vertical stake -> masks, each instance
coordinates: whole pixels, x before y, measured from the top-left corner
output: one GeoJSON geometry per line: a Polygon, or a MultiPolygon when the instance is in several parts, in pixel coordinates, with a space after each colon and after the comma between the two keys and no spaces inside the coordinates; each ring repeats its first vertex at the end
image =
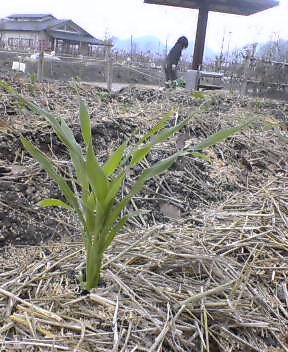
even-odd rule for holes
{"type": "Polygon", "coordinates": [[[109,44],[106,49],[106,65],[107,78],[106,76],[107,82],[107,88],[110,92],[112,88],[113,74],[112,56],[111,49],[111,45],[109,44]]]}
{"type": "Polygon", "coordinates": [[[249,50],[248,49],[245,58],[244,68],[243,75],[243,80],[240,89],[240,94],[241,96],[245,96],[247,93],[247,84],[249,69],[251,57],[251,51],[249,50]]]}
{"type": "Polygon", "coordinates": [[[39,55],[37,67],[37,81],[40,82],[42,81],[43,77],[44,60],[44,52],[42,49],[39,55]]]}

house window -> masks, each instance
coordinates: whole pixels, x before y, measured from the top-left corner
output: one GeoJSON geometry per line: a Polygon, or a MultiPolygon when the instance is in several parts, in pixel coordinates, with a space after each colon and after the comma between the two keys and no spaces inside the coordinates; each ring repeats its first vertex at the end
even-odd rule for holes
{"type": "Polygon", "coordinates": [[[75,55],[79,54],[79,45],[77,44],[70,43],[68,46],[67,50],[69,54],[75,55]]]}
{"type": "Polygon", "coordinates": [[[55,39],[56,41],[56,51],[60,53],[63,53],[64,51],[64,41],[59,39],[55,39]]]}
{"type": "Polygon", "coordinates": [[[34,43],[33,39],[29,39],[17,38],[10,37],[9,39],[8,37],[8,46],[13,48],[24,49],[22,50],[28,49],[33,47],[33,43],[34,43]]]}
{"type": "Polygon", "coordinates": [[[10,38],[12,37],[8,38],[8,46],[11,47],[16,48],[14,47],[19,47],[19,38],[10,38]]]}

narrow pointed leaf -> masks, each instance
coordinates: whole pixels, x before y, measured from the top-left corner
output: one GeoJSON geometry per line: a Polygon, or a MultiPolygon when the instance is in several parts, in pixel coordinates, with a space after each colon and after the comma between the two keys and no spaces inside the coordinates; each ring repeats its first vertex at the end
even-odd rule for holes
{"type": "Polygon", "coordinates": [[[72,130],[68,125],[64,119],[61,119],[60,125],[61,127],[61,133],[65,140],[65,143],[67,147],[78,152],[80,155],[81,151],[81,148],[79,144],[77,142],[75,138],[72,130]]]}
{"type": "MultiPolygon", "coordinates": [[[[104,221],[105,221],[106,211],[106,210],[99,201],[96,204],[96,210],[94,214],[95,220],[95,224],[94,233],[98,236],[102,233],[104,221]]],[[[95,240],[98,240],[100,238],[95,238],[95,240]]]]}
{"type": "Polygon", "coordinates": [[[108,192],[108,187],[109,183],[104,173],[102,168],[100,166],[96,156],[93,149],[92,142],[90,141],[88,148],[87,154],[86,165],[87,172],[89,179],[90,183],[97,198],[100,202],[104,204],[104,202],[107,196],[108,192]]]}
{"type": "Polygon", "coordinates": [[[137,150],[133,153],[132,158],[130,164],[131,167],[135,166],[138,163],[145,158],[145,157],[151,150],[154,144],[150,143],[149,144],[142,147],[137,150]]]}
{"type": "Polygon", "coordinates": [[[113,240],[115,236],[125,225],[128,219],[134,217],[144,214],[146,214],[150,212],[149,210],[139,210],[137,211],[131,212],[120,219],[116,225],[112,228],[106,236],[105,243],[105,249],[107,249],[109,247],[113,240]]]}
{"type": "Polygon", "coordinates": [[[112,175],[119,166],[121,162],[122,158],[127,146],[128,142],[129,141],[124,141],[120,146],[105,163],[103,166],[103,170],[106,175],[108,177],[112,175]]]}
{"type": "Polygon", "coordinates": [[[229,128],[223,129],[211,135],[206,139],[197,145],[193,147],[193,150],[202,150],[223,141],[228,138],[235,134],[235,133],[240,131],[246,127],[250,124],[251,124],[251,120],[246,122],[238,126],[229,128]]]}
{"type": "MultiPolygon", "coordinates": [[[[1,82],[1,85],[5,87],[10,92],[21,102],[28,108],[32,111],[39,115],[42,115],[50,124],[53,128],[59,138],[67,147],[69,146],[71,142],[69,136],[67,136],[67,130],[66,126],[68,125],[64,126],[64,131],[62,125],[64,120],[55,118],[54,116],[45,110],[41,109],[40,107],[26,99],[19,94],[10,86],[5,83],[1,82]]],[[[72,138],[74,138],[73,133],[72,134],[72,138]]],[[[69,135],[71,136],[71,132],[69,135]]]]}
{"type": "Polygon", "coordinates": [[[161,174],[168,170],[177,159],[180,155],[184,155],[187,153],[178,152],[173,155],[159,161],[149,168],[145,169],[142,173],[138,178],[134,186],[132,187],[131,192],[134,195],[140,191],[147,180],[153,177],[161,174]]]}
{"type": "Polygon", "coordinates": [[[97,201],[93,192],[89,192],[89,193],[86,198],[86,208],[90,209],[91,211],[95,211],[96,209],[96,203],[97,201]]]}
{"type": "Polygon", "coordinates": [[[109,190],[105,201],[105,205],[108,205],[111,200],[115,199],[116,196],[118,192],[119,192],[125,178],[126,174],[127,173],[123,172],[121,174],[112,181],[111,180],[109,190]]]}
{"type": "Polygon", "coordinates": [[[52,206],[61,207],[69,210],[72,211],[74,210],[71,206],[61,200],[53,198],[50,198],[42,200],[36,204],[42,207],[50,207],[52,206]]]}
{"type": "Polygon", "coordinates": [[[156,134],[165,127],[171,118],[173,114],[173,111],[171,111],[164,115],[164,117],[152,128],[139,140],[139,144],[142,143],[143,143],[149,139],[151,137],[156,134]]]}
{"type": "Polygon", "coordinates": [[[150,142],[154,145],[164,141],[171,137],[174,134],[184,127],[192,118],[192,116],[189,116],[189,117],[185,119],[173,127],[164,129],[165,130],[160,131],[160,133],[155,136],[153,136],[153,141],[150,142]]]}
{"type": "Polygon", "coordinates": [[[178,157],[184,155],[188,154],[185,152],[178,152],[178,153],[160,161],[156,163],[151,167],[143,171],[143,172],[137,179],[137,180],[126,197],[119,202],[114,207],[109,214],[108,219],[106,223],[106,229],[109,229],[112,225],[117,219],[120,215],[122,210],[128,205],[132,197],[139,192],[140,192],[144,185],[147,180],[168,170],[178,157]]]}
{"type": "Polygon", "coordinates": [[[86,105],[81,100],[80,105],[80,121],[83,139],[84,139],[86,146],[88,146],[90,142],[91,138],[91,124],[89,114],[86,105]]]}
{"type": "Polygon", "coordinates": [[[50,177],[56,182],[63,193],[65,197],[68,202],[75,210],[79,212],[79,206],[73,192],[69,186],[64,178],[55,171],[55,166],[47,156],[34,146],[28,140],[21,136],[20,138],[23,145],[26,150],[31,154],[34,159],[38,161],[45,170],[50,177]]]}
{"type": "Polygon", "coordinates": [[[119,221],[109,232],[106,236],[104,246],[104,250],[105,250],[109,247],[113,240],[116,234],[124,227],[126,223],[129,218],[129,216],[127,215],[123,217],[119,220],[119,221]]]}
{"type": "Polygon", "coordinates": [[[114,207],[110,209],[108,216],[107,215],[105,226],[103,231],[107,233],[116,221],[120,215],[122,210],[128,205],[133,195],[131,194],[130,194],[124,198],[121,199],[114,207]]]}
{"type": "Polygon", "coordinates": [[[66,146],[69,152],[76,172],[78,184],[82,187],[83,193],[86,194],[88,189],[88,178],[87,173],[85,170],[85,163],[83,154],[81,148],[79,144],[75,138],[72,130],[63,119],[61,119],[60,130],[61,139],[66,146]]]}
{"type": "Polygon", "coordinates": [[[166,140],[181,129],[190,121],[192,117],[190,116],[175,126],[170,128],[167,128],[161,131],[157,135],[153,135],[153,137],[150,142],[143,146],[142,146],[135,151],[132,155],[132,160],[131,158],[130,166],[135,166],[139,161],[143,160],[146,155],[150,152],[155,145],[162,142],[166,140]]]}
{"type": "Polygon", "coordinates": [[[197,152],[192,152],[191,154],[204,160],[208,162],[211,162],[211,158],[207,155],[203,153],[197,152]]]}

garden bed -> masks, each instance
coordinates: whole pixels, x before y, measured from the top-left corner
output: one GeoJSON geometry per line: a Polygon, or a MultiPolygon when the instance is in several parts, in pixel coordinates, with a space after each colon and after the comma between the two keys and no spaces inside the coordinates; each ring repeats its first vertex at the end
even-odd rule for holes
{"type": "MultiPolygon", "coordinates": [[[[105,257],[101,287],[88,293],[81,288],[80,278],[84,263],[84,253],[76,220],[65,211],[38,208],[37,202],[46,197],[61,197],[57,187],[24,151],[19,140],[20,133],[30,139],[68,172],[70,168],[67,152],[44,120],[17,103],[12,94],[4,90],[1,94],[0,145],[0,239],[2,247],[0,254],[0,314],[2,318],[0,330],[1,349],[19,351],[226,351],[288,351],[288,294],[287,285],[288,253],[287,236],[288,214],[287,103],[274,101],[242,98],[224,92],[193,95],[182,90],[162,90],[128,88],[112,94],[103,89],[77,83],[37,83],[26,80],[8,80],[13,87],[27,98],[54,114],[63,116],[73,129],[77,139],[81,144],[81,137],[78,119],[79,95],[85,100],[92,119],[94,145],[101,160],[135,130],[145,131],[169,111],[174,110],[172,124],[190,115],[195,117],[180,135],[155,150],[147,160],[150,165],[167,156],[185,143],[195,144],[219,129],[234,126],[248,118],[258,118],[253,127],[208,150],[211,164],[191,156],[180,159],[166,175],[149,181],[140,195],[132,203],[133,210],[146,209],[153,211],[130,222],[126,230],[118,236],[105,257]]],[[[137,173],[136,169],[128,181],[127,188],[137,173]]]]}

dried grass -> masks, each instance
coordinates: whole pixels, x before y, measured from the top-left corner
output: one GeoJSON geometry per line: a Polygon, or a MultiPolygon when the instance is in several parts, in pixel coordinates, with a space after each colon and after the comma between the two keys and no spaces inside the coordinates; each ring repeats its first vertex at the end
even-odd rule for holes
{"type": "Polygon", "coordinates": [[[80,243],[52,243],[37,247],[9,247],[2,250],[1,297],[0,309],[4,318],[1,330],[1,350],[111,351],[266,351],[269,344],[281,346],[283,351],[287,351],[288,302],[287,281],[288,264],[287,211],[288,194],[287,185],[288,177],[272,180],[255,194],[247,193],[229,200],[214,209],[203,211],[203,226],[190,225],[188,220],[173,225],[157,226],[137,232],[130,231],[119,235],[105,259],[102,287],[87,294],[79,290],[79,284],[75,279],[75,274],[80,273],[83,266],[83,249],[80,243]]]}

